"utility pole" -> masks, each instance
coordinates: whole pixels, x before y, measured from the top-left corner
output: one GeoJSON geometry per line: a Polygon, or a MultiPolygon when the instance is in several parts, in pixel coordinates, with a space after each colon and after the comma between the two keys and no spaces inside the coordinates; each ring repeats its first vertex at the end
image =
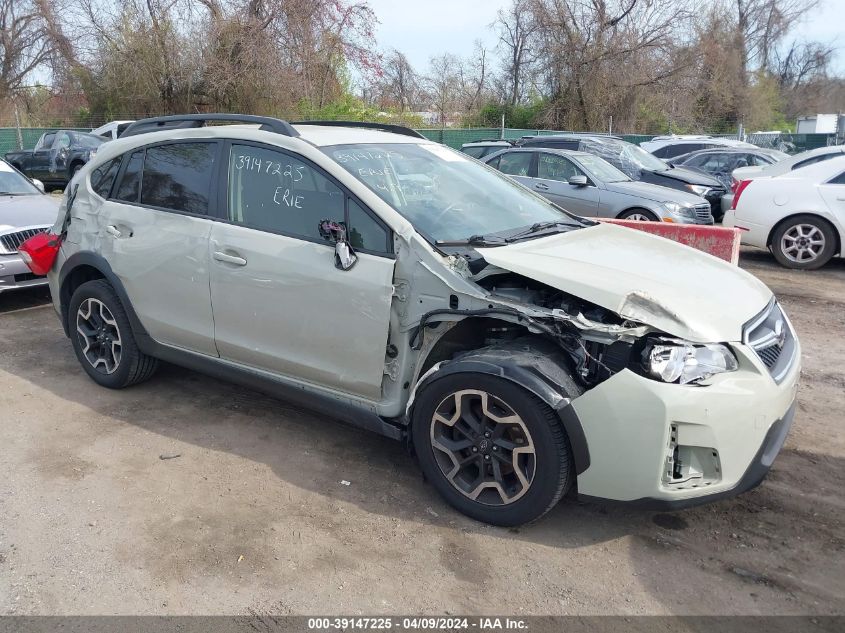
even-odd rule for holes
{"type": "Polygon", "coordinates": [[[609,123],[608,134],[611,135],[612,135],[613,131],[613,117],[611,114],[609,118],[609,123]]]}
{"type": "Polygon", "coordinates": [[[505,115],[503,111],[501,118],[500,140],[504,140],[505,136],[505,115]]]}
{"type": "Polygon", "coordinates": [[[14,103],[14,112],[15,116],[16,130],[18,146],[18,150],[23,150],[23,144],[22,133],[21,129],[18,108],[16,100],[14,103]]]}

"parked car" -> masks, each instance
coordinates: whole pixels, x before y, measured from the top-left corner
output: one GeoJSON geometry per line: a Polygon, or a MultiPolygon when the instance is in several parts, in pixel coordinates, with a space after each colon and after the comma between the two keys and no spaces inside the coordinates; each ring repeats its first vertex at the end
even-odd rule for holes
{"type": "Polygon", "coordinates": [[[761,482],[790,427],[800,366],[800,344],[770,289],[736,266],[666,239],[569,214],[490,167],[406,129],[362,123],[298,124],[246,115],[189,115],[160,119],[164,131],[136,134],[132,125],[84,167],[51,232],[24,245],[37,268],[48,267],[53,304],[83,370],[100,385],[119,389],[152,377],[159,358],[270,391],[305,406],[409,443],[428,479],[450,504],[473,518],[500,525],[517,525],[544,515],[576,481],[579,495],[676,509],[741,493],[761,482]],[[407,198],[396,173],[424,175],[432,184],[426,195],[407,198]],[[262,126],[203,126],[210,120],[262,126]]]}
{"type": "MultiPolygon", "coordinates": [[[[778,150],[757,148],[752,149],[744,148],[718,148],[695,151],[675,157],[668,162],[674,166],[679,166],[699,170],[717,179],[728,190],[731,185],[731,174],[736,169],[751,166],[764,166],[773,164],[781,160],[788,159],[789,155],[778,150]]],[[[722,213],[715,219],[720,220],[722,213]]]]}
{"type": "Polygon", "coordinates": [[[780,264],[793,269],[816,269],[824,265],[835,255],[843,256],[842,246],[845,241],[845,155],[772,177],[741,181],[735,195],[735,208],[725,215],[725,225],[739,228],[742,232],[742,243],[769,249],[780,264]]]}
{"type": "Polygon", "coordinates": [[[27,239],[50,228],[56,222],[60,200],[53,196],[45,195],[42,184],[37,181],[32,181],[6,162],[0,159],[0,292],[46,284],[48,279],[42,275],[34,275],[23,260],[18,250],[19,246],[27,239]]]}
{"type": "Polygon", "coordinates": [[[109,140],[114,140],[120,136],[130,124],[134,122],[133,120],[121,120],[117,121],[113,121],[97,128],[92,130],[90,134],[101,136],[109,140]]]}
{"type": "Polygon", "coordinates": [[[704,198],[710,203],[713,216],[721,216],[721,198],[726,192],[724,186],[717,180],[697,170],[671,166],[638,146],[616,138],[598,135],[584,135],[567,134],[563,135],[536,136],[524,139],[519,143],[522,147],[544,147],[556,149],[578,150],[599,156],[628,175],[632,179],[688,192],[704,198]]]}
{"type": "Polygon", "coordinates": [[[741,181],[773,177],[791,172],[824,161],[842,156],[845,152],[845,145],[837,145],[818,148],[796,154],[770,165],[741,167],[736,169],[732,172],[731,179],[730,191],[723,196],[721,206],[724,212],[732,208],[734,194],[741,181]]]}
{"type": "Polygon", "coordinates": [[[733,139],[714,137],[706,135],[670,135],[668,136],[658,136],[648,141],[640,143],[640,147],[658,157],[667,160],[691,152],[705,149],[724,148],[756,149],[755,145],[733,139]]]}
{"type": "Polygon", "coordinates": [[[513,143],[505,140],[484,140],[482,141],[473,142],[463,144],[461,148],[462,152],[475,158],[480,159],[504,148],[512,147],[513,143]]]}
{"type": "Polygon", "coordinates": [[[601,158],[584,152],[538,148],[512,148],[488,156],[482,161],[496,168],[568,211],[587,217],[602,217],[650,221],[662,221],[690,224],[714,224],[710,204],[699,196],[643,182],[632,181],[628,176],[601,158]]]}
{"type": "Polygon", "coordinates": [[[104,138],[91,134],[62,130],[44,132],[32,150],[19,150],[6,153],[5,158],[10,164],[29,177],[39,179],[49,188],[64,188],[85,163],[95,155],[100,145],[105,142],[104,138]]]}

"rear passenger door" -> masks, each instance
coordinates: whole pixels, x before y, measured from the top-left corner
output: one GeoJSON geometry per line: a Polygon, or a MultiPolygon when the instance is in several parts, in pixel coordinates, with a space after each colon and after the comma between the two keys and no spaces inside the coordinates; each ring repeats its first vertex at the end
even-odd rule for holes
{"type": "Polygon", "coordinates": [[[301,156],[276,147],[238,141],[226,144],[228,167],[222,182],[228,181],[228,194],[219,201],[224,216],[213,228],[210,242],[212,259],[211,288],[217,349],[222,358],[301,381],[337,390],[374,401],[380,398],[389,328],[394,262],[392,235],[386,226],[363,204],[318,167],[301,156]],[[335,267],[334,245],[319,230],[324,219],[346,224],[349,240],[359,257],[354,267],[344,271],[335,267]]]}
{"type": "Polygon", "coordinates": [[[152,338],[164,344],[216,356],[209,286],[209,257],[208,242],[216,206],[215,183],[217,182],[222,146],[221,142],[192,140],[161,143],[140,148],[124,155],[115,184],[109,187],[100,184],[100,174],[92,172],[92,187],[101,197],[108,198],[97,217],[99,226],[102,253],[123,285],[142,324],[152,338]]]}

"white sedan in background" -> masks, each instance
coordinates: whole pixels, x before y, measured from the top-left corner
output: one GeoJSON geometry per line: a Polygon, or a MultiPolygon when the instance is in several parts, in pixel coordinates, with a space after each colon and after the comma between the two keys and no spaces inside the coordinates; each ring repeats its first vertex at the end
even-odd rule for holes
{"type": "Polygon", "coordinates": [[[778,262],[789,269],[815,269],[824,265],[835,255],[843,256],[842,244],[845,237],[845,155],[822,162],[773,177],[741,180],[736,187],[733,208],[727,212],[723,221],[724,226],[739,228],[742,232],[741,243],[762,248],[769,248],[778,262]]]}

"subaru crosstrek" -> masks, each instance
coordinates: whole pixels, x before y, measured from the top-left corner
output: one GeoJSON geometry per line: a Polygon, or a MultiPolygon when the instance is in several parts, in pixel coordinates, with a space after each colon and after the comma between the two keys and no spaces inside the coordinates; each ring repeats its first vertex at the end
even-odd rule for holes
{"type": "Polygon", "coordinates": [[[191,115],[139,121],[101,149],[67,190],[56,224],[41,246],[55,250],[47,264],[54,305],[83,369],[101,386],[120,389],[151,377],[160,359],[240,382],[408,443],[429,481],[450,504],[471,517],[501,526],[537,520],[574,486],[580,496],[675,509],[740,493],[760,483],[781,447],[791,423],[800,368],[800,345],[783,310],[765,285],[733,265],[665,239],[574,216],[489,167],[407,129],[373,124],[290,123],[270,118],[233,115],[191,115]],[[213,119],[240,125],[206,125],[213,119]]]}

